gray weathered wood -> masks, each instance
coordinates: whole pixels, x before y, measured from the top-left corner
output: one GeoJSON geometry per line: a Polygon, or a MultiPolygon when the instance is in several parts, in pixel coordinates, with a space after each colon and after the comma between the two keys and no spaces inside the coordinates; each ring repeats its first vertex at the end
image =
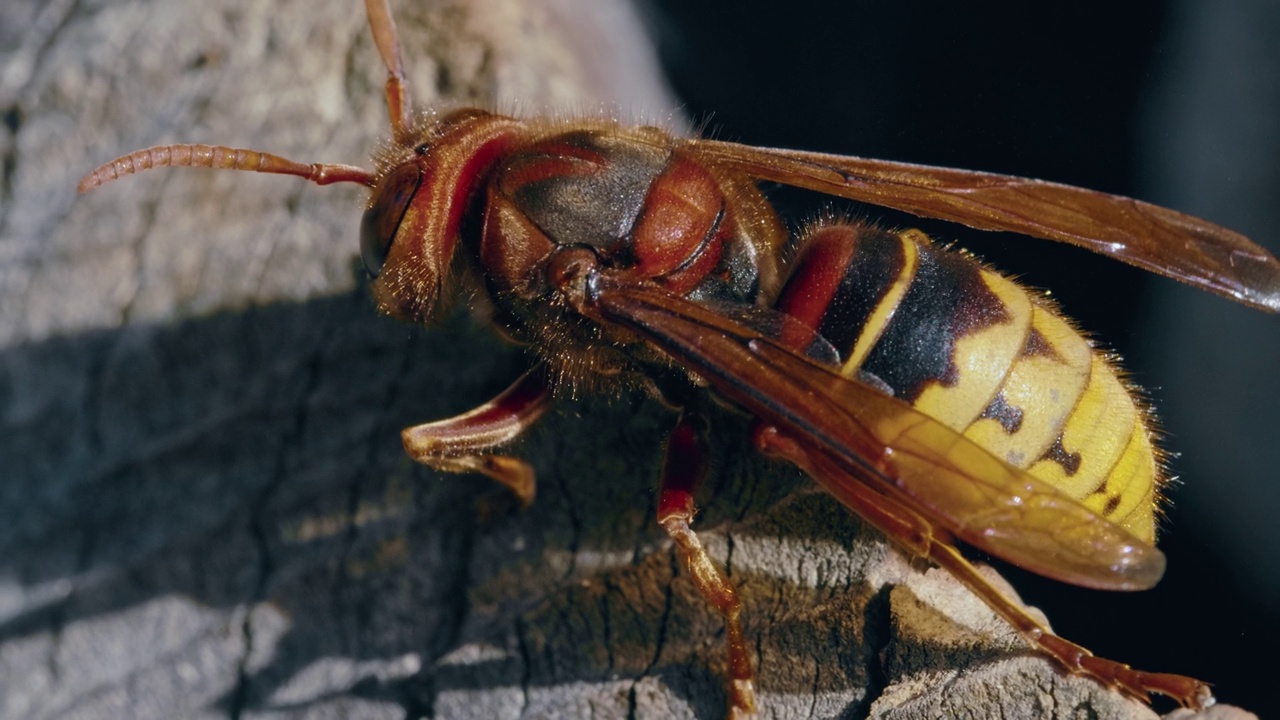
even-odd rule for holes
{"type": "MultiPolygon", "coordinates": [[[[570,401],[520,447],[541,472],[540,499],[525,513],[483,479],[436,476],[402,457],[398,428],[468,408],[495,393],[521,370],[523,357],[475,328],[463,312],[429,333],[374,316],[355,263],[355,228],[363,195],[353,187],[319,188],[283,178],[183,170],[149,173],[77,198],[74,181],[93,166],[123,152],[162,142],[210,142],[258,148],[300,159],[361,163],[386,126],[381,73],[358,2],[216,0],[22,2],[0,9],[0,111],[4,114],[0,236],[0,718],[404,717],[714,717],[722,713],[720,622],[696,596],[652,520],[653,486],[668,415],[642,399],[570,401]]],[[[797,475],[755,460],[744,439],[745,420],[721,417],[715,502],[700,520],[707,543],[741,586],[766,717],[1018,715],[1151,717],[1149,709],[1051,669],[944,573],[920,571],[797,475]]],[[[397,2],[396,10],[418,103],[475,103],[525,111],[621,112],[677,123],[629,6],[620,2],[397,2]]]]}

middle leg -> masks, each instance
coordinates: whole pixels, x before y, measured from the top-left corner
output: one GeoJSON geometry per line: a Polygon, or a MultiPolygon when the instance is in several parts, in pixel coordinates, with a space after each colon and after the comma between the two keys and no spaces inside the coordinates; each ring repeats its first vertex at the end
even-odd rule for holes
{"type": "Polygon", "coordinates": [[[733,583],[713,561],[691,526],[696,509],[693,495],[708,473],[709,444],[707,420],[703,412],[685,407],[668,440],[658,499],[658,522],[674,541],[679,555],[699,594],[722,615],[725,623],[728,669],[727,688],[730,719],[754,714],[756,707],[751,662],[741,623],[741,603],[733,583]]]}

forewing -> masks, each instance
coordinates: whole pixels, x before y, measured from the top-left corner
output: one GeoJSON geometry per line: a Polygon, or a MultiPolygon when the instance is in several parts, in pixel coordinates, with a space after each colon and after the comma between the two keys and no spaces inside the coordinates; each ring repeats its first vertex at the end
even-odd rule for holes
{"type": "Polygon", "coordinates": [[[846,471],[815,478],[838,498],[845,494],[841,483],[866,482],[903,503],[935,526],[974,546],[1037,573],[1069,583],[1101,589],[1139,589],[1153,586],[1163,572],[1164,558],[1159,551],[1027,473],[1007,465],[967,439],[901,401],[809,361],[758,332],[685,299],[644,285],[597,283],[594,302],[603,320],[630,328],[705,380],[714,390],[767,423],[832,458],[846,471]]]}
{"type": "Polygon", "coordinates": [[[1008,231],[1070,243],[1270,312],[1280,311],[1280,261],[1242,235],[1199,218],[1126,197],[1056,183],[1004,175],[836,155],[754,147],[728,142],[697,140],[697,151],[714,163],[757,178],[904,211],[920,216],[949,220],[978,229],[1008,231]]]}

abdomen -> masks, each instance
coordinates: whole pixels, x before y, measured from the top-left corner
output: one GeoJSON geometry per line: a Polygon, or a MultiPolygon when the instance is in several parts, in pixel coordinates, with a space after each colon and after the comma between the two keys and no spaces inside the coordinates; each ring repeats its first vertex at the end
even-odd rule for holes
{"type": "Polygon", "coordinates": [[[791,273],[777,305],[830,340],[842,357],[841,373],[854,378],[868,372],[890,387],[895,396],[968,437],[1011,465],[1025,469],[1146,541],[1153,541],[1157,491],[1161,481],[1147,414],[1109,360],[1059,316],[1047,300],[1029,292],[962,253],[938,249],[918,230],[895,233],[860,224],[829,224],[812,231],[793,262],[791,273]]]}

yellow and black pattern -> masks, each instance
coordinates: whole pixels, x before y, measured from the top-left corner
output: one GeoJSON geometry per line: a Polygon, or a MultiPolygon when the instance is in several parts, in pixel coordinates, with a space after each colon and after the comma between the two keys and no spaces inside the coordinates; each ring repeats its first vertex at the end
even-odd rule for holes
{"type": "Polygon", "coordinates": [[[922,232],[911,230],[895,234],[868,225],[837,223],[812,231],[796,258],[778,306],[827,338],[840,353],[846,377],[872,375],[885,383],[897,397],[971,439],[1011,465],[1025,469],[1143,539],[1153,541],[1159,470],[1145,415],[1113,366],[1044,301],[964,254],[935,247],[922,232]]]}

